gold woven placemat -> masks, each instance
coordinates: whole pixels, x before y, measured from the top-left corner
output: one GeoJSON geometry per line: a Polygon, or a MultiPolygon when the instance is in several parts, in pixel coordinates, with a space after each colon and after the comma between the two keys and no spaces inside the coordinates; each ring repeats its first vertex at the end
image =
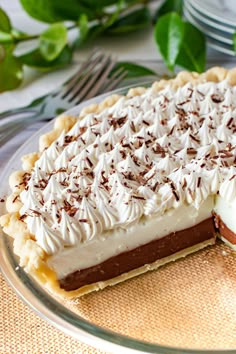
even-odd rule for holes
{"type": "MultiPolygon", "coordinates": [[[[156,344],[196,349],[236,349],[236,253],[231,251],[227,246],[220,243],[215,246],[207,248],[176,262],[163,266],[158,271],[151,272],[99,292],[90,294],[74,302],[65,302],[66,306],[76,313],[95,324],[124,335],[156,344]]],[[[30,353],[97,353],[102,353],[75,340],[65,335],[38,317],[20,301],[0,275],[0,354],[30,353]]]]}
{"type": "Polygon", "coordinates": [[[236,253],[219,241],[218,244],[195,253],[183,259],[168,264],[154,271],[132,279],[116,286],[111,287],[97,293],[92,293],[83,297],[76,303],[67,305],[70,309],[91,322],[108,329],[141,340],[165,346],[194,349],[213,349],[236,349],[236,253]]]}
{"type": "Polygon", "coordinates": [[[0,354],[66,354],[76,353],[77,354],[105,354],[102,352],[86,345],[70,337],[65,335],[60,331],[56,329],[45,321],[40,318],[19,299],[5,281],[0,272],[0,354]]]}

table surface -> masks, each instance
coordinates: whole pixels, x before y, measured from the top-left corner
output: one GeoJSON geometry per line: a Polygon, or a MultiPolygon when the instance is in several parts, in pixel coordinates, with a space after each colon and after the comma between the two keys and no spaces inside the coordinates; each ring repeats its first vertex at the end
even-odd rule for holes
{"type": "MultiPolygon", "coordinates": [[[[100,351],[92,348],[64,334],[41,319],[19,299],[0,274],[0,354],[5,353],[65,353],[101,353],[100,351]]],[[[25,141],[45,123],[39,122],[28,127],[22,132],[21,132],[13,139],[0,148],[0,168],[2,170],[9,159],[21,144],[25,141]]],[[[149,66],[163,70],[163,65],[160,61],[160,56],[155,54],[156,58],[154,61],[153,48],[153,44],[151,40],[151,34],[149,34],[148,51],[140,51],[140,46],[125,49],[117,44],[115,49],[117,53],[122,53],[121,57],[127,57],[131,60],[151,60],[149,66]],[[150,53],[142,56],[140,53],[150,53]]],[[[231,67],[235,65],[235,58],[225,56],[212,50],[208,50],[208,66],[221,65],[231,67]]],[[[3,5],[13,13],[17,7],[16,1],[10,1],[2,0],[3,5]]],[[[106,43],[106,48],[113,49],[111,43],[106,43]]],[[[12,93],[8,97],[8,104],[11,105],[11,101],[12,93]]],[[[0,103],[2,98],[0,94],[0,103]]],[[[19,8],[17,12],[19,16],[19,8]]],[[[30,84],[28,88],[30,91],[30,84]]]]}

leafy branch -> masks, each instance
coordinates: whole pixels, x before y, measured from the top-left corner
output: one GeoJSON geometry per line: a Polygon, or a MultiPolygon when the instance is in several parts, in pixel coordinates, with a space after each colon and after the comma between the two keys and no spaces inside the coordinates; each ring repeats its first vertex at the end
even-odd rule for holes
{"type": "MultiPolygon", "coordinates": [[[[86,43],[94,41],[101,36],[126,36],[132,32],[144,30],[154,25],[154,38],[165,63],[170,71],[174,71],[176,66],[182,67],[200,72],[205,69],[205,36],[191,24],[183,20],[182,15],[183,0],[166,0],[157,13],[152,16],[148,7],[148,0],[56,0],[20,0],[25,11],[32,17],[48,24],[48,28],[37,35],[24,33],[14,28],[7,14],[0,7],[0,92],[13,89],[19,86],[23,78],[23,66],[29,66],[41,70],[52,70],[67,65],[71,62],[74,51],[79,49],[86,43]],[[35,47],[21,55],[16,55],[16,49],[19,43],[35,39],[35,47]],[[71,43],[68,38],[71,30],[77,30],[76,39],[71,43]]],[[[131,63],[119,63],[119,66],[124,65],[130,77],[156,74],[148,69],[131,63]]]]}

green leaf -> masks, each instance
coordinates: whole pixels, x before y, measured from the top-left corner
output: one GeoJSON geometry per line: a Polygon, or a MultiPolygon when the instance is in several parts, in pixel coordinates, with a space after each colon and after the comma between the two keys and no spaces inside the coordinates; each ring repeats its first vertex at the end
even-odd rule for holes
{"type": "Polygon", "coordinates": [[[8,16],[5,11],[1,8],[0,9],[0,31],[7,33],[10,33],[11,32],[11,28],[12,28],[10,20],[8,16]]]}
{"type": "Polygon", "coordinates": [[[113,23],[111,27],[108,28],[107,32],[113,34],[120,34],[134,31],[142,29],[148,27],[151,23],[151,17],[149,9],[147,7],[143,7],[141,8],[133,11],[119,18],[113,23]]]}
{"type": "Polygon", "coordinates": [[[32,0],[20,0],[21,3],[26,12],[32,17],[42,22],[51,23],[69,20],[77,21],[79,17],[83,13],[87,15],[90,20],[96,18],[96,14],[92,9],[85,5],[84,5],[82,1],[76,0],[36,0],[38,1],[32,0]]]}
{"type": "Polygon", "coordinates": [[[80,34],[79,36],[76,40],[74,44],[74,46],[78,48],[82,47],[85,43],[86,40],[86,44],[93,41],[103,33],[105,29],[103,25],[101,24],[97,24],[90,27],[88,32],[86,38],[80,38],[80,34]]]}
{"type": "Polygon", "coordinates": [[[156,16],[155,14],[155,19],[159,18],[159,17],[164,15],[170,12],[175,12],[181,16],[182,16],[183,10],[183,0],[166,0],[162,5],[157,11],[156,16]]]}
{"type": "Polygon", "coordinates": [[[233,35],[233,48],[235,52],[236,55],[236,30],[233,35]]]}
{"type": "Polygon", "coordinates": [[[184,35],[182,43],[179,54],[175,63],[191,71],[203,72],[205,70],[206,58],[206,41],[205,37],[201,31],[200,31],[190,23],[184,21],[184,35]]]}
{"type": "Polygon", "coordinates": [[[24,64],[28,66],[36,68],[42,70],[48,70],[57,69],[66,65],[70,63],[72,59],[72,51],[67,45],[60,54],[55,60],[51,61],[47,61],[42,55],[39,49],[35,49],[32,51],[23,55],[19,56],[19,60],[24,64]]]}
{"type": "Polygon", "coordinates": [[[89,29],[88,18],[85,14],[82,14],[79,19],[78,23],[79,27],[79,34],[78,38],[76,42],[77,47],[81,46],[85,41],[87,38],[89,33],[89,29]]]}
{"type": "Polygon", "coordinates": [[[0,47],[0,62],[4,60],[5,54],[5,50],[3,46],[1,44],[0,47]]]}
{"type": "Polygon", "coordinates": [[[63,23],[57,23],[53,24],[45,31],[40,35],[40,40],[39,45],[40,51],[42,55],[46,60],[51,61],[55,60],[59,55],[60,54],[67,43],[67,29],[63,23]]]}
{"type": "Polygon", "coordinates": [[[8,16],[2,8],[0,8],[0,43],[2,44],[11,43],[15,40],[14,39],[11,33],[11,29],[12,29],[10,20],[8,16]]]}
{"type": "Polygon", "coordinates": [[[99,25],[95,25],[90,28],[88,36],[88,40],[91,41],[95,40],[98,37],[104,32],[104,26],[101,24],[97,24],[99,25]]]}
{"type": "Polygon", "coordinates": [[[13,36],[9,33],[4,32],[0,30],[0,43],[3,44],[8,43],[12,43],[14,40],[13,36]]]}
{"type": "Polygon", "coordinates": [[[12,90],[16,88],[21,84],[23,76],[23,70],[21,61],[12,54],[12,51],[5,48],[1,47],[1,52],[4,54],[0,56],[0,92],[3,92],[8,90],[12,90]]]}
{"type": "Polygon", "coordinates": [[[182,43],[184,28],[183,22],[178,14],[172,12],[160,17],[155,26],[154,35],[155,35],[155,39],[161,54],[169,70],[173,71],[180,49],[182,43]]]}
{"type": "MultiPolygon", "coordinates": [[[[85,19],[84,15],[82,15],[82,20],[83,20],[82,24],[80,24],[80,31],[78,39],[76,41],[75,45],[76,47],[80,47],[86,42],[84,41],[88,41],[90,42],[95,40],[95,38],[99,37],[102,33],[106,31],[107,28],[111,27],[118,17],[120,12],[123,5],[123,0],[119,0],[117,3],[116,9],[114,9],[114,12],[109,15],[105,22],[101,23],[95,24],[89,27],[88,18],[85,19]],[[83,29],[82,27],[81,29],[81,25],[85,28],[83,29]]],[[[81,22],[81,18],[80,17],[79,23],[81,22]]]]}
{"type": "Polygon", "coordinates": [[[113,13],[111,13],[111,14],[106,21],[103,26],[105,27],[103,28],[108,28],[112,26],[118,18],[124,4],[124,1],[123,0],[119,0],[118,2],[117,0],[116,10],[115,8],[113,13]]]}
{"type": "Polygon", "coordinates": [[[11,33],[12,37],[13,37],[15,42],[17,42],[30,39],[33,37],[37,37],[34,35],[30,35],[15,28],[12,28],[11,33]]]}
{"type": "Polygon", "coordinates": [[[117,0],[101,0],[97,1],[91,0],[84,0],[80,2],[82,3],[87,7],[94,8],[92,9],[96,8],[100,8],[105,7],[116,4],[117,2],[117,0]]]}
{"type": "Polygon", "coordinates": [[[127,71],[126,78],[132,78],[146,76],[157,76],[157,74],[152,70],[146,67],[136,64],[129,62],[120,62],[116,64],[111,74],[115,71],[121,68],[126,70],[127,71]]]}

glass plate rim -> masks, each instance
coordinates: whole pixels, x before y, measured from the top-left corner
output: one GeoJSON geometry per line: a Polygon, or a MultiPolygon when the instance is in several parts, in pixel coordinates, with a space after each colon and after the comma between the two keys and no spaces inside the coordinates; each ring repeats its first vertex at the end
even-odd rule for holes
{"type": "MultiPolygon", "coordinates": [[[[211,350],[191,349],[176,347],[165,346],[146,342],[116,333],[96,325],[84,319],[61,304],[48,293],[18,265],[14,253],[11,254],[12,259],[9,259],[7,253],[10,253],[10,245],[11,239],[0,230],[0,246],[2,258],[0,256],[0,270],[8,283],[21,300],[38,315],[43,319],[66,334],[87,344],[101,349],[111,350],[120,354],[120,349],[124,353],[143,353],[184,354],[199,354],[203,353],[214,354],[235,353],[235,350],[211,350]],[[52,311],[56,308],[56,313],[52,311]],[[97,346],[101,343],[101,347],[97,346]],[[27,284],[31,286],[30,289],[27,284]],[[41,297],[37,296],[38,293],[41,297]]],[[[5,182],[0,187],[0,195],[5,194],[4,187],[8,186],[8,179],[10,171],[14,171],[11,166],[12,162],[18,157],[23,156],[22,152],[26,149],[29,142],[36,144],[40,135],[52,129],[54,120],[52,120],[34,134],[18,149],[5,166],[0,175],[1,180],[5,182]]],[[[149,86],[153,81],[147,80],[143,80],[107,93],[95,97],[80,104],[65,112],[65,114],[77,114],[85,107],[92,103],[100,102],[105,98],[113,94],[126,94],[129,88],[140,86],[149,86]]]]}

